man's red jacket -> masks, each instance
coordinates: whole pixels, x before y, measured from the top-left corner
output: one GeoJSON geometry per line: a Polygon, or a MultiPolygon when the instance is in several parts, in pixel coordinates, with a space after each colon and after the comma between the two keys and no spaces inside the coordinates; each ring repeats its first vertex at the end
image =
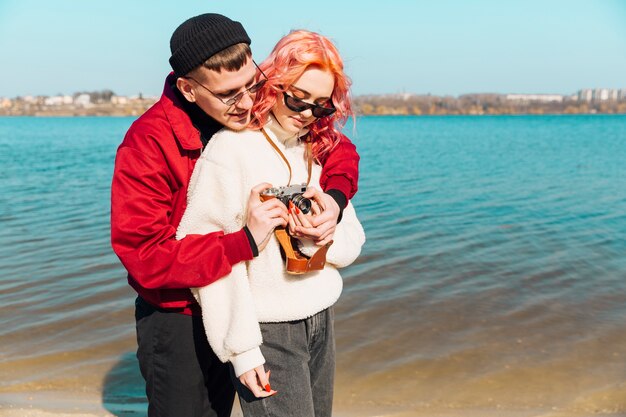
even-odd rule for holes
{"type": "MultiPolygon", "coordinates": [[[[188,183],[195,164],[202,151],[200,132],[195,128],[171,86],[172,74],[166,80],[162,97],[131,126],[117,152],[111,192],[111,239],[113,249],[127,270],[129,283],[141,297],[153,305],[187,314],[198,314],[199,308],[188,288],[205,286],[228,274],[236,263],[252,259],[253,255],[248,238],[244,230],[229,234],[218,232],[202,235],[190,235],[179,241],[175,239],[176,229],[185,210],[188,183]]],[[[359,157],[353,145],[345,136],[324,162],[321,184],[325,190],[335,189],[341,191],[349,200],[357,191],[359,157]]]]}

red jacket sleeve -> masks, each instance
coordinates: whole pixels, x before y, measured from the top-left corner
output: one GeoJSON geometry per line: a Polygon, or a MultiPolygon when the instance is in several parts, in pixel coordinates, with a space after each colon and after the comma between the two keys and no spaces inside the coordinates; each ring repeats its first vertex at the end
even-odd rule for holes
{"type": "Polygon", "coordinates": [[[133,279],[145,289],[173,289],[205,286],[228,274],[235,263],[253,258],[248,238],[243,230],[230,234],[219,232],[202,235],[190,235],[179,241],[175,240],[176,227],[185,205],[175,198],[186,199],[187,183],[176,192],[182,194],[175,197],[173,181],[167,162],[163,159],[158,160],[130,147],[120,147],[117,154],[112,184],[111,225],[111,237],[113,249],[133,279]]]}
{"type": "Polygon", "coordinates": [[[340,141],[321,162],[323,166],[320,182],[321,187],[326,191],[332,189],[336,189],[342,192],[349,201],[355,195],[358,189],[358,178],[359,174],[358,167],[360,158],[356,150],[355,145],[342,133],[340,141]]]}

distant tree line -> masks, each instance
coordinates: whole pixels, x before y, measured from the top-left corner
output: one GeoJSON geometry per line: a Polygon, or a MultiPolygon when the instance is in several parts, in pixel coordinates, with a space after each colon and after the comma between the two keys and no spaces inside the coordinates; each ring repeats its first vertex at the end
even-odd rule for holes
{"type": "MultiPolygon", "coordinates": [[[[597,113],[608,114],[613,113],[626,114],[626,100],[580,101],[577,96],[558,96],[559,100],[549,101],[545,100],[513,99],[501,94],[467,94],[456,97],[446,96],[402,94],[393,95],[367,95],[357,96],[354,101],[357,114],[366,115],[478,115],[523,114],[590,114],[597,113]]],[[[140,114],[153,104],[156,98],[145,98],[140,94],[137,98],[118,100],[112,100],[116,95],[111,89],[105,89],[98,91],[81,91],[73,94],[74,104],[50,105],[46,104],[47,96],[27,97],[17,97],[12,100],[4,99],[0,101],[0,116],[7,115],[136,115],[140,114]],[[85,95],[89,96],[89,105],[84,105],[84,99],[77,106],[78,98],[85,95]]]]}
{"type": "Polygon", "coordinates": [[[112,90],[107,89],[99,91],[91,91],[77,92],[73,94],[74,99],[75,98],[84,94],[89,95],[91,103],[97,103],[95,104],[104,103],[110,103],[112,97],[116,95],[112,90]]]}
{"type": "Polygon", "coordinates": [[[575,98],[565,97],[563,101],[548,101],[512,100],[501,94],[468,94],[457,97],[448,96],[415,95],[400,94],[396,95],[368,95],[356,97],[354,101],[356,106],[357,113],[364,115],[468,115],[511,114],[572,114],[595,113],[626,113],[626,101],[614,101],[594,102],[580,101],[575,98]]]}

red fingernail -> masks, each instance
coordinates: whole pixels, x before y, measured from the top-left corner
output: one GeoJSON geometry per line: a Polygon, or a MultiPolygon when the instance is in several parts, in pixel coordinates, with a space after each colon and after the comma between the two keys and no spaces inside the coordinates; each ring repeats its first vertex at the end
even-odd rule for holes
{"type": "Polygon", "coordinates": [[[271,388],[270,384],[266,384],[265,386],[265,390],[268,392],[272,391],[271,390],[271,388]]]}
{"type": "Polygon", "coordinates": [[[297,214],[300,214],[300,209],[296,206],[294,206],[294,208],[297,214]]]}

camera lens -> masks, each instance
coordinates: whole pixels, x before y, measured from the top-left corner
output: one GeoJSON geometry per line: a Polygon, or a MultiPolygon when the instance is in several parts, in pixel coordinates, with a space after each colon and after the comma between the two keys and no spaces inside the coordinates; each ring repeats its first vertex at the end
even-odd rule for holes
{"type": "Polygon", "coordinates": [[[311,209],[311,202],[308,198],[304,198],[302,194],[296,194],[292,196],[291,200],[293,204],[305,214],[309,213],[311,209]]]}

